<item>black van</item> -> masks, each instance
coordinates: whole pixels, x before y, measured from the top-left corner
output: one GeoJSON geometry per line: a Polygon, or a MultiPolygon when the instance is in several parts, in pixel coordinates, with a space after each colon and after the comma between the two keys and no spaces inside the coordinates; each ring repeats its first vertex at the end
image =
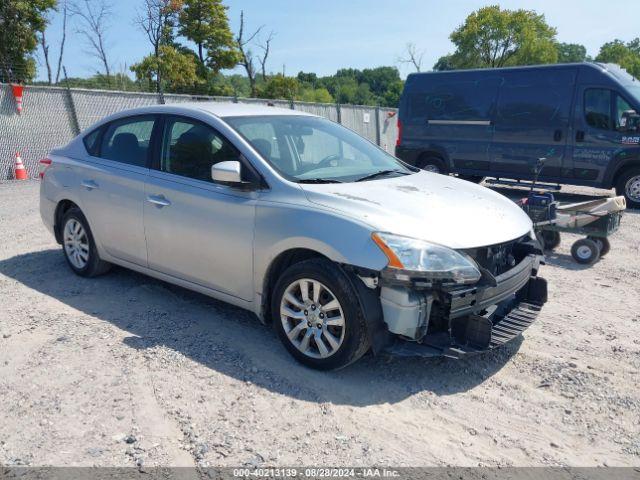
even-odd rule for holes
{"type": "Polygon", "coordinates": [[[541,181],[607,188],[615,187],[618,193],[625,196],[630,207],[640,207],[640,121],[640,82],[615,64],[581,63],[496,69],[419,73],[408,75],[401,99],[398,118],[399,133],[396,149],[396,156],[415,166],[442,173],[456,173],[466,179],[479,180],[484,176],[531,181],[536,158],[547,158],[540,177],[541,181]]]}

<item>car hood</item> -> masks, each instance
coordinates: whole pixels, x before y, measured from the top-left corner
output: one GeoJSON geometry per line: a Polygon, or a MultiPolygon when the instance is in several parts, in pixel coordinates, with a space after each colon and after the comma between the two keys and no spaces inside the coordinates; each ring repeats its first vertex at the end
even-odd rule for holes
{"type": "Polygon", "coordinates": [[[457,249],[472,248],[496,244],[516,239],[531,231],[532,223],[528,216],[515,204],[505,197],[487,188],[453,177],[426,172],[420,172],[410,175],[362,182],[338,184],[299,184],[310,202],[335,210],[366,223],[376,230],[420,239],[457,249]]]}

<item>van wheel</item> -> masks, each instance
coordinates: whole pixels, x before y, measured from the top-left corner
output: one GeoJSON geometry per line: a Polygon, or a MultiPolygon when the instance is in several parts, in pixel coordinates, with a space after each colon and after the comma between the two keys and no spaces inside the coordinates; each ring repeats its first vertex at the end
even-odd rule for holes
{"type": "Polygon", "coordinates": [[[97,250],[96,245],[87,221],[81,210],[77,208],[71,208],[64,215],[61,222],[62,228],[62,244],[65,257],[69,266],[77,275],[85,277],[93,277],[105,273],[111,268],[111,264],[100,259],[97,250]]]}
{"type": "Polygon", "coordinates": [[[369,348],[369,343],[366,325],[356,290],[340,267],[328,260],[315,258],[298,263],[288,268],[277,282],[272,297],[271,307],[274,326],[285,347],[294,358],[303,364],[314,369],[327,370],[342,368],[359,359],[369,348]]]}
{"type": "Polygon", "coordinates": [[[426,157],[420,160],[418,163],[419,168],[434,173],[442,174],[446,174],[447,170],[445,166],[443,161],[438,157],[430,156],[431,157],[426,157]]]}
{"type": "Polygon", "coordinates": [[[623,172],[616,182],[616,193],[625,197],[628,207],[636,209],[640,209],[640,168],[636,167],[623,172]]]}

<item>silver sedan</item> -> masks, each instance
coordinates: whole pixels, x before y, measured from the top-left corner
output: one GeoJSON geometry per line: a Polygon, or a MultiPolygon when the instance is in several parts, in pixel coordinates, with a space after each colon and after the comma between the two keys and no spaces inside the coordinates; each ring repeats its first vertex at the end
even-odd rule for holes
{"type": "Polygon", "coordinates": [[[263,323],[273,323],[287,350],[299,361],[314,368],[331,369],[346,366],[370,350],[429,356],[440,355],[455,357],[490,350],[514,338],[533,321],[546,299],[546,282],[537,275],[542,253],[529,219],[513,202],[481,186],[408,166],[350,130],[328,120],[291,110],[233,104],[197,103],[174,106],[154,106],[121,112],[103,119],[42,161],[41,216],[62,248],[69,265],[76,274],[89,277],[107,272],[113,263],[214,297],[253,311],[263,323]]]}

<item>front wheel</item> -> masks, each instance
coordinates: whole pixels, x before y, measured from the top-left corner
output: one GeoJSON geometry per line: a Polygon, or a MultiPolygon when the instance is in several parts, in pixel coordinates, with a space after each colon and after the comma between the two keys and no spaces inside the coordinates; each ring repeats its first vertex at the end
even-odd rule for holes
{"type": "Polygon", "coordinates": [[[632,168],[623,173],[618,179],[616,183],[616,191],[618,195],[623,195],[625,198],[629,208],[640,209],[640,168],[636,167],[637,168],[632,168]]]}
{"type": "Polygon", "coordinates": [[[293,265],[287,269],[277,282],[272,297],[271,309],[275,328],[282,342],[292,356],[305,365],[315,369],[326,370],[342,368],[359,359],[369,348],[366,326],[357,293],[346,274],[336,264],[324,259],[311,259],[293,265]]]}
{"type": "Polygon", "coordinates": [[[605,237],[596,237],[590,236],[586,238],[588,238],[592,240],[598,245],[600,256],[601,257],[605,256],[610,251],[611,247],[609,240],[605,237]]]}

